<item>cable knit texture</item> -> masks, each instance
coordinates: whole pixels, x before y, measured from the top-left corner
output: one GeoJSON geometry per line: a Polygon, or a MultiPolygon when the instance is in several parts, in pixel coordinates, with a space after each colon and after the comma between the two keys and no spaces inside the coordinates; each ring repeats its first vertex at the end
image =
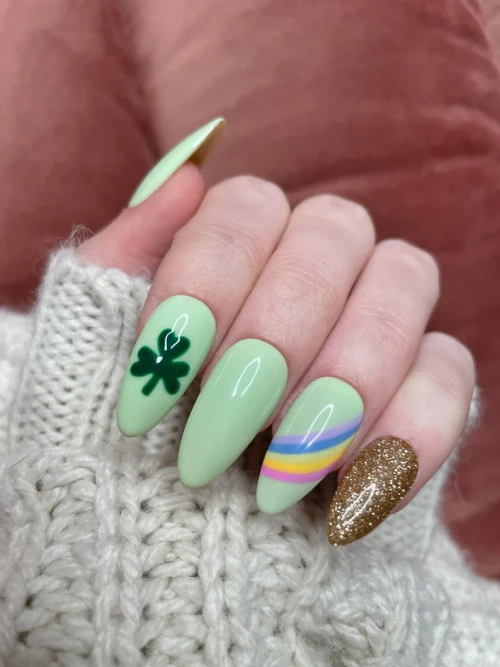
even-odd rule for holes
{"type": "Polygon", "coordinates": [[[420,667],[492,667],[500,664],[500,588],[473,575],[438,521],[436,507],[445,470],[439,472],[410,505],[365,539],[341,549],[328,545],[323,524],[329,491],[328,481],[301,504],[271,518],[258,512],[255,501],[255,471],[263,446],[262,438],[251,446],[246,459],[204,489],[185,489],[177,477],[176,458],[180,435],[197,390],[192,390],[159,426],[142,438],[126,439],[118,431],[115,418],[116,397],[134,337],[137,318],[149,285],[145,280],[80,262],[70,250],[61,250],[51,261],[33,318],[5,312],[0,318],[0,436],[4,465],[0,514],[0,664],[9,667],[170,666],[181,667],[420,667]]]}

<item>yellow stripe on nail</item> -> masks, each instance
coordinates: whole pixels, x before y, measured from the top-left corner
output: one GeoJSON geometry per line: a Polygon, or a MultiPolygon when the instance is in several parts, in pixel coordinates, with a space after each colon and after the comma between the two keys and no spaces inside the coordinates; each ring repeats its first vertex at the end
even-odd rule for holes
{"type": "MultiPolygon", "coordinates": [[[[292,455],[268,451],[265,458],[266,465],[271,461],[277,463],[281,462],[292,463],[309,463],[316,462],[317,467],[321,467],[320,463],[326,460],[330,460],[330,456],[325,456],[329,450],[323,450],[323,451],[299,454],[292,455]]],[[[335,454],[338,454],[337,458],[341,457],[352,442],[355,436],[352,436],[340,444],[335,446],[335,454]]]]}
{"type": "Polygon", "coordinates": [[[265,457],[264,464],[268,467],[281,472],[302,473],[315,472],[315,471],[328,466],[340,459],[345,452],[348,445],[342,448],[337,447],[334,454],[324,457],[323,451],[323,458],[304,461],[304,456],[296,455],[295,459],[301,460],[301,462],[293,462],[289,456],[286,460],[274,458],[282,455],[269,454],[265,457]]]}

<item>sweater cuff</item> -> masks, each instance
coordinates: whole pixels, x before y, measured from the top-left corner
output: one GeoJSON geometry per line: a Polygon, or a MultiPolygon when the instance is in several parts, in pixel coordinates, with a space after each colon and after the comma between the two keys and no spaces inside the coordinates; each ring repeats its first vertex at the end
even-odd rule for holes
{"type": "Polygon", "coordinates": [[[73,250],[63,249],[52,257],[40,290],[35,316],[32,342],[13,403],[10,438],[18,450],[26,451],[72,443],[72,448],[80,446],[88,451],[107,441],[116,428],[115,409],[116,397],[136,333],[137,320],[149,286],[143,277],[132,277],[117,269],[106,269],[90,263],[77,256],[73,250]]]}

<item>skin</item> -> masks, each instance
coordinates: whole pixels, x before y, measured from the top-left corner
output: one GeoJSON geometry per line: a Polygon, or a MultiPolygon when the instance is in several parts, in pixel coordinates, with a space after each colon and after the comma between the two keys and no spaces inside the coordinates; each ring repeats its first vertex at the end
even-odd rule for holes
{"type": "Polygon", "coordinates": [[[275,184],[252,177],[234,177],[210,189],[204,196],[201,176],[194,165],[187,165],[145,203],[127,210],[99,234],[79,247],[81,256],[107,267],[117,266],[133,274],[149,270],[154,279],[140,319],[139,332],[160,303],[174,294],[185,294],[206,302],[217,320],[217,334],[202,371],[204,383],[220,356],[234,343],[245,338],[257,338],[273,345],[284,355],[288,366],[288,385],[269,422],[275,432],[295,397],[314,379],[325,376],[339,377],[354,386],[362,398],[366,413],[359,433],[347,452],[341,475],[354,454],[376,437],[394,433],[410,441],[420,462],[417,479],[405,501],[414,496],[451,453],[465,427],[475,380],[473,356],[461,342],[443,333],[423,333],[439,296],[439,270],[432,255],[402,240],[388,240],[375,244],[375,230],[368,212],[357,204],[329,195],[316,196],[291,209],[283,191],[275,184]],[[151,248],[164,248],[167,254],[152,253],[151,248]]]}

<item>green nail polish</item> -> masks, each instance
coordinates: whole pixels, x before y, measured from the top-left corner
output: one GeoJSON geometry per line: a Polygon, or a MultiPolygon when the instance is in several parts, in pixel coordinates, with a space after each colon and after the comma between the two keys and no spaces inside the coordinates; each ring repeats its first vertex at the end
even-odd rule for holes
{"type": "Polygon", "coordinates": [[[200,166],[203,162],[222,132],[225,122],[224,118],[217,118],[197,130],[179,143],[153,167],[140,184],[129,202],[129,208],[134,207],[142,203],[153,194],[186,162],[191,161],[200,166]]]}
{"type": "Polygon", "coordinates": [[[134,347],[125,374],[118,401],[117,413],[118,425],[123,434],[131,437],[145,433],[161,421],[177,402],[188,388],[207,355],[215,337],[216,326],[213,314],[205,304],[193,297],[178,295],[165,300],[154,312],[146,324],[134,347]]]}
{"type": "Polygon", "coordinates": [[[225,470],[234,462],[263,426],[274,410],[286,386],[288,373],[286,361],[281,353],[268,343],[254,339],[247,339],[238,342],[226,351],[210,375],[194,407],[186,426],[181,443],[178,462],[180,478],[186,486],[195,487],[203,486],[225,470]]]}
{"type": "Polygon", "coordinates": [[[363,403],[359,394],[351,385],[337,378],[323,377],[314,381],[306,387],[290,408],[271,443],[263,463],[257,487],[257,502],[261,510],[269,514],[281,512],[297,502],[316,486],[327,474],[338,467],[341,459],[358,432],[363,416],[363,403]]]}

